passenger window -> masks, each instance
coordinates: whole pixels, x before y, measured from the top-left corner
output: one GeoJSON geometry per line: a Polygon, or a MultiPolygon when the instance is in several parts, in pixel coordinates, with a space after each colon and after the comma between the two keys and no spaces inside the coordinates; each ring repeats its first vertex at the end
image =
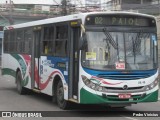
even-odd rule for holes
{"type": "Polygon", "coordinates": [[[16,32],[16,36],[17,48],[17,52],[22,53],[24,53],[24,43],[23,30],[17,30],[16,32]]]}
{"type": "Polygon", "coordinates": [[[11,36],[9,50],[11,52],[15,52],[16,50],[15,37],[15,32],[14,31],[10,31],[10,36],[11,36]]]}
{"type": "Polygon", "coordinates": [[[5,31],[4,34],[4,52],[9,52],[9,47],[10,35],[9,36],[10,32],[9,31],[5,31]]]}
{"type": "Polygon", "coordinates": [[[68,34],[68,26],[66,25],[62,26],[56,26],[56,33],[55,48],[55,55],[58,56],[64,57],[67,56],[67,52],[68,46],[67,48],[68,34]]]}
{"type": "Polygon", "coordinates": [[[47,26],[49,27],[44,27],[44,35],[42,43],[43,49],[42,47],[43,51],[43,54],[48,54],[53,55],[54,49],[54,26],[47,26]]]}
{"type": "Polygon", "coordinates": [[[32,33],[31,29],[28,29],[24,31],[24,35],[25,47],[24,49],[26,50],[24,50],[25,52],[26,53],[31,54],[32,46],[31,48],[32,37],[32,33]]]}

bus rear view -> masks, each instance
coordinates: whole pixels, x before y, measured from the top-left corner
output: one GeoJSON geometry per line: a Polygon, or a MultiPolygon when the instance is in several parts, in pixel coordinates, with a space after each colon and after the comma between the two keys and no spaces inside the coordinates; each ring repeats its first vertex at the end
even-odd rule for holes
{"type": "Polygon", "coordinates": [[[82,36],[81,56],[80,73],[81,82],[80,87],[80,103],[89,104],[87,103],[98,104],[107,104],[113,107],[124,107],[133,104],[141,102],[156,102],[158,99],[158,73],[157,34],[156,21],[154,17],[140,14],[116,13],[108,14],[93,14],[86,16],[82,36]]]}

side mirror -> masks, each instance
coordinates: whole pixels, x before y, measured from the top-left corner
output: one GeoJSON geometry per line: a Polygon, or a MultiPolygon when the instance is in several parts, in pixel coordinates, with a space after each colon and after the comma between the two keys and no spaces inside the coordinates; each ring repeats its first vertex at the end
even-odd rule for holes
{"type": "Polygon", "coordinates": [[[79,43],[79,49],[81,50],[83,47],[84,41],[83,37],[81,37],[79,43]]]}
{"type": "Polygon", "coordinates": [[[83,33],[81,39],[80,37],[79,46],[80,51],[81,50],[85,47],[87,42],[86,35],[87,34],[83,33]]]}

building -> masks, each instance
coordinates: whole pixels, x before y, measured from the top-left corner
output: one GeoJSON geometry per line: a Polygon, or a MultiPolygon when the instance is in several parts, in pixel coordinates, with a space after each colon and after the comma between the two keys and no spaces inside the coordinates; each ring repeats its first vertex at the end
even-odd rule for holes
{"type": "Polygon", "coordinates": [[[61,4],[59,0],[55,1],[57,0],[45,0],[45,3],[44,0],[1,0],[0,3],[0,11],[9,11],[9,9],[11,9],[15,12],[23,12],[28,11],[26,12],[30,11],[40,13],[44,13],[57,12],[57,10],[56,8],[59,6],[61,5],[59,4],[61,4]],[[54,10],[56,9],[56,10],[56,11],[54,10]]]}
{"type": "Polygon", "coordinates": [[[101,11],[101,0],[85,0],[85,8],[89,11],[101,11]]]}
{"type": "Polygon", "coordinates": [[[110,0],[111,10],[121,10],[134,11],[136,12],[150,14],[155,15],[159,15],[160,13],[160,0],[110,0]]]}
{"type": "Polygon", "coordinates": [[[5,26],[11,24],[17,24],[31,21],[43,19],[51,17],[54,17],[60,14],[61,10],[60,6],[60,1],[59,0],[45,0],[45,3],[44,0],[0,0],[0,25],[1,25],[5,26]]]}

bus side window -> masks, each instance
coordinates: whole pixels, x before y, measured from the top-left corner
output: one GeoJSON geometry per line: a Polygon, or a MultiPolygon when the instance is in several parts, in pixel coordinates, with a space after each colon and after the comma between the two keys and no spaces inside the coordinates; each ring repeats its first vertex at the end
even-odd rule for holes
{"type": "Polygon", "coordinates": [[[67,56],[67,52],[68,46],[67,48],[68,34],[68,26],[66,25],[62,25],[60,26],[56,26],[56,33],[55,48],[55,55],[58,56],[64,57],[67,56]]]}
{"type": "Polygon", "coordinates": [[[42,44],[43,48],[43,52],[42,50],[43,54],[48,54],[53,55],[54,51],[54,26],[46,26],[48,27],[44,27],[44,34],[42,44]]]}
{"type": "Polygon", "coordinates": [[[11,31],[5,31],[4,34],[4,44],[3,42],[4,46],[4,51],[5,53],[9,52],[9,47],[10,35],[9,36],[10,32],[11,31]]]}
{"type": "Polygon", "coordinates": [[[32,31],[31,33],[32,30],[30,28],[24,31],[24,38],[25,44],[24,48],[25,46],[24,50],[25,48],[25,53],[31,54],[31,49],[32,49],[31,45],[32,39],[32,31]]]}
{"type": "Polygon", "coordinates": [[[43,41],[44,48],[43,51],[44,54],[48,54],[48,45],[47,41],[43,41]]]}
{"type": "Polygon", "coordinates": [[[17,52],[22,53],[24,53],[24,34],[23,30],[19,29],[20,30],[17,30],[16,38],[17,46],[17,52]]]}
{"type": "Polygon", "coordinates": [[[9,44],[10,42],[9,48],[9,52],[14,52],[15,46],[14,48],[15,38],[15,32],[14,31],[10,31],[10,37],[11,35],[10,40],[9,44]]]}

